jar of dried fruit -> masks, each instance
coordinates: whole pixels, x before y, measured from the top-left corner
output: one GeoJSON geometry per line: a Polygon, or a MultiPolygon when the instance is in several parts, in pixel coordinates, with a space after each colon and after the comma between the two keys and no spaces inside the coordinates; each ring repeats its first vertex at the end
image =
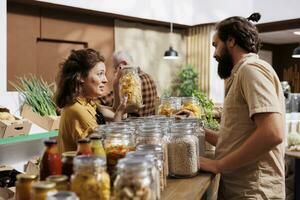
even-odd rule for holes
{"type": "Polygon", "coordinates": [[[148,169],[148,163],[144,160],[126,158],[120,160],[118,164],[118,174],[116,179],[114,183],[114,196],[116,200],[131,199],[156,200],[155,190],[151,187],[152,183],[151,175],[148,169]]]}

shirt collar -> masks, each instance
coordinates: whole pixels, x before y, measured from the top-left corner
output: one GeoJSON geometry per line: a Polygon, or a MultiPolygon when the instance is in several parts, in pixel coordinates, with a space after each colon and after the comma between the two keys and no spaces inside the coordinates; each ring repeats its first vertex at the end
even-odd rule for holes
{"type": "Polygon", "coordinates": [[[95,108],[96,108],[96,103],[92,100],[88,101],[85,97],[81,96],[78,96],[77,98],[76,96],[76,100],[79,104],[84,105],[90,105],[95,108]]]}
{"type": "Polygon", "coordinates": [[[237,72],[240,67],[241,66],[242,66],[244,62],[250,58],[253,59],[258,59],[258,55],[254,53],[250,53],[243,55],[243,57],[236,63],[238,64],[235,64],[232,70],[231,75],[232,77],[232,75],[234,76],[237,72]]]}

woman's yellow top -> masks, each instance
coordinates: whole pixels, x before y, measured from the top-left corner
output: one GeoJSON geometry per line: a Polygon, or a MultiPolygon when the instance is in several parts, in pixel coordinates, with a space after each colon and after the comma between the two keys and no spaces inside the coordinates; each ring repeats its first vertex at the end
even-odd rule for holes
{"type": "Polygon", "coordinates": [[[59,130],[58,139],[58,144],[59,152],[62,153],[68,151],[76,151],[77,147],[77,141],[88,136],[98,125],[96,119],[96,111],[97,105],[92,101],[88,101],[83,97],[77,97],[75,103],[71,105],[64,107],[61,114],[59,130]]]}

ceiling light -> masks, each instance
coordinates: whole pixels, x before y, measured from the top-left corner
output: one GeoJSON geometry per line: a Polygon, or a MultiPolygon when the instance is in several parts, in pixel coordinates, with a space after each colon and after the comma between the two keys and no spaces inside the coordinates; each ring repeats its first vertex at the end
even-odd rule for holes
{"type": "Polygon", "coordinates": [[[296,31],[292,33],[296,34],[294,35],[300,35],[300,31],[296,31]]]}
{"type": "MultiPolygon", "coordinates": [[[[171,45],[168,50],[165,51],[164,56],[164,57],[162,58],[171,60],[176,59],[177,59],[179,58],[178,53],[176,50],[175,51],[171,45]]],[[[174,24],[170,23],[170,31],[172,35],[173,32],[173,25],[174,24]]]]}

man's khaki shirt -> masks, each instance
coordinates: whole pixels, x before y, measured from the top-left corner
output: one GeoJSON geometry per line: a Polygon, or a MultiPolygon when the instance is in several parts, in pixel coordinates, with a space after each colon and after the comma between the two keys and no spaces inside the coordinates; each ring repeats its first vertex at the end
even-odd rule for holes
{"type": "MultiPolygon", "coordinates": [[[[216,159],[219,159],[238,149],[251,135],[256,130],[256,125],[253,119],[253,115],[259,113],[280,113],[283,117],[282,123],[284,124],[285,109],[284,98],[280,82],[274,70],[269,64],[262,60],[260,60],[256,54],[250,53],[244,56],[234,67],[225,90],[225,96],[224,107],[218,141],[216,148],[216,159]]],[[[221,179],[219,193],[219,199],[233,200],[238,199],[285,199],[284,166],[284,147],[283,143],[274,148],[266,154],[261,157],[257,162],[250,164],[235,171],[221,174],[221,179]]]]}

